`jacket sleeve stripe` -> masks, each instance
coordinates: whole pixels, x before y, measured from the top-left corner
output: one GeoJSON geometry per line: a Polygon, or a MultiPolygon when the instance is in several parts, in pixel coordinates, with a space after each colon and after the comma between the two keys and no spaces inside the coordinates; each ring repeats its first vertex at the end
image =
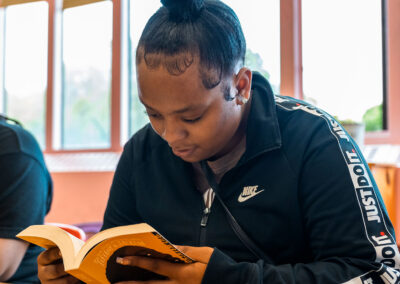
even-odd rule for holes
{"type": "Polygon", "coordinates": [[[382,264],[382,265],[379,269],[375,271],[371,271],[358,277],[352,279],[342,284],[394,284],[399,283],[400,275],[400,273],[396,270],[392,268],[386,266],[382,264]]]}
{"type": "Polygon", "coordinates": [[[359,204],[361,215],[364,225],[366,236],[376,253],[376,262],[383,264],[377,271],[373,271],[364,275],[351,280],[345,284],[351,284],[360,283],[364,284],[385,283],[400,283],[400,274],[396,269],[400,269],[400,255],[394,237],[389,231],[379,199],[376,193],[378,189],[371,173],[358,147],[350,136],[334,118],[327,113],[315,107],[300,101],[279,96],[275,96],[276,105],[288,111],[302,111],[312,115],[320,117],[325,120],[332,134],[338,142],[338,145],[350,174],[357,200],[359,204]]]}

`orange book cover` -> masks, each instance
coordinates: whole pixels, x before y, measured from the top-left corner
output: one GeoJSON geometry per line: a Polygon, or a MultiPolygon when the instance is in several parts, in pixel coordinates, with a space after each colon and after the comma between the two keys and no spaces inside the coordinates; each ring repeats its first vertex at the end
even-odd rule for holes
{"type": "Polygon", "coordinates": [[[65,271],[86,283],[112,283],[122,281],[141,281],[153,279],[158,280],[167,279],[163,276],[137,267],[126,266],[116,263],[116,258],[131,255],[137,255],[157,258],[161,258],[168,261],[182,263],[191,263],[194,261],[180,251],[153,228],[149,225],[145,223],[130,225],[111,228],[100,232],[91,237],[85,242],[77,238],[59,227],[51,225],[33,225],[20,232],[16,237],[45,248],[58,247],[61,252],[64,264],[65,271]]]}

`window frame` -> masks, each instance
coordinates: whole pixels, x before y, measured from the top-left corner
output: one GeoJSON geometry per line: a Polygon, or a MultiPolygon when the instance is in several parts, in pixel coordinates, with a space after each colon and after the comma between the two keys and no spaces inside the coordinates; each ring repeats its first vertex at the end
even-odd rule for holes
{"type": "MultiPolygon", "coordinates": [[[[396,110],[396,106],[400,105],[400,96],[396,96],[400,91],[400,81],[397,79],[400,74],[400,39],[398,36],[400,33],[400,2],[395,0],[382,0],[382,24],[383,80],[383,90],[384,130],[365,133],[365,145],[378,144],[393,144],[400,143],[400,112],[396,110]]],[[[299,99],[303,99],[302,78],[302,60],[301,56],[302,52],[301,25],[301,0],[281,0],[281,94],[291,96],[299,99]]]]}
{"type": "MultiPolygon", "coordinates": [[[[59,73],[57,60],[59,45],[59,18],[62,11],[62,0],[46,0],[49,6],[48,43],[48,66],[46,104],[45,140],[46,148],[45,153],[111,152],[122,152],[121,137],[126,137],[126,122],[123,122],[122,115],[127,116],[123,119],[128,119],[126,111],[122,106],[122,101],[126,100],[127,92],[127,79],[128,73],[126,45],[127,41],[125,34],[128,30],[126,18],[127,14],[128,0],[112,0],[113,4],[112,72],[111,87],[111,102],[110,147],[105,149],[85,149],[75,150],[57,149],[57,119],[55,115],[57,111],[57,97],[60,91],[59,73]]],[[[382,5],[385,15],[383,19],[383,35],[387,35],[383,38],[384,57],[383,73],[384,83],[384,109],[386,109],[386,130],[366,133],[365,144],[400,143],[400,123],[396,126],[400,120],[400,112],[396,110],[396,105],[400,105],[400,96],[396,96],[400,91],[400,80],[396,80],[400,73],[400,38],[396,35],[400,34],[400,17],[396,16],[400,14],[400,2],[395,0],[382,0],[382,5]]],[[[303,99],[302,80],[302,49],[301,26],[301,0],[280,0],[280,20],[281,78],[280,93],[300,99],[303,99]]],[[[39,0],[6,0],[18,2],[31,2],[39,0]]]]}
{"type": "Polygon", "coordinates": [[[400,72],[400,39],[398,36],[400,33],[400,19],[398,16],[400,12],[400,2],[395,0],[382,0],[383,13],[387,15],[382,17],[384,30],[383,33],[384,37],[383,41],[384,57],[383,55],[384,64],[384,72],[383,76],[386,95],[384,99],[384,110],[386,110],[386,129],[381,131],[371,132],[366,133],[365,144],[400,144],[400,113],[396,108],[396,106],[400,105],[400,96],[396,95],[400,93],[400,82],[398,79],[400,72]]]}
{"type": "MultiPolygon", "coordinates": [[[[121,152],[122,148],[120,144],[121,130],[121,103],[120,105],[121,95],[121,68],[122,54],[121,49],[122,12],[123,2],[128,0],[113,0],[113,24],[111,78],[111,92],[110,111],[111,115],[110,132],[110,147],[106,148],[92,149],[59,149],[56,141],[60,135],[60,125],[57,125],[61,118],[56,118],[54,109],[58,107],[57,103],[61,96],[61,88],[60,83],[56,81],[61,79],[60,63],[56,61],[61,59],[54,55],[60,53],[61,44],[60,39],[60,25],[54,24],[60,22],[63,4],[61,0],[47,0],[49,4],[49,38],[48,77],[48,89],[46,105],[47,112],[46,113],[46,147],[43,151],[48,154],[59,153],[105,152],[121,152]]],[[[99,2],[99,0],[94,0],[90,2],[99,2]]],[[[86,4],[91,1],[83,1],[86,4]]],[[[107,2],[112,0],[103,0],[107,2]]]]}

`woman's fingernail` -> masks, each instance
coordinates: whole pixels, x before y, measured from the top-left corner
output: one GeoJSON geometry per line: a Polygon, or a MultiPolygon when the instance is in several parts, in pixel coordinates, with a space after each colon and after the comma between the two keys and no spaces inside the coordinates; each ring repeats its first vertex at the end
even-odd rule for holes
{"type": "Polygon", "coordinates": [[[124,258],[120,257],[117,257],[116,260],[116,262],[123,265],[124,263],[125,265],[125,261],[124,258]]]}

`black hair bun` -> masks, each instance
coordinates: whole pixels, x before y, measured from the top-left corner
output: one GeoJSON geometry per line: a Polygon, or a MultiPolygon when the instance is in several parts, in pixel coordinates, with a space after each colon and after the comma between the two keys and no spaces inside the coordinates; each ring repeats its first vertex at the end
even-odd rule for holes
{"type": "Polygon", "coordinates": [[[192,20],[196,19],[199,15],[203,7],[204,1],[205,0],[161,0],[161,2],[168,10],[170,14],[170,18],[175,21],[185,21],[192,20]]]}

